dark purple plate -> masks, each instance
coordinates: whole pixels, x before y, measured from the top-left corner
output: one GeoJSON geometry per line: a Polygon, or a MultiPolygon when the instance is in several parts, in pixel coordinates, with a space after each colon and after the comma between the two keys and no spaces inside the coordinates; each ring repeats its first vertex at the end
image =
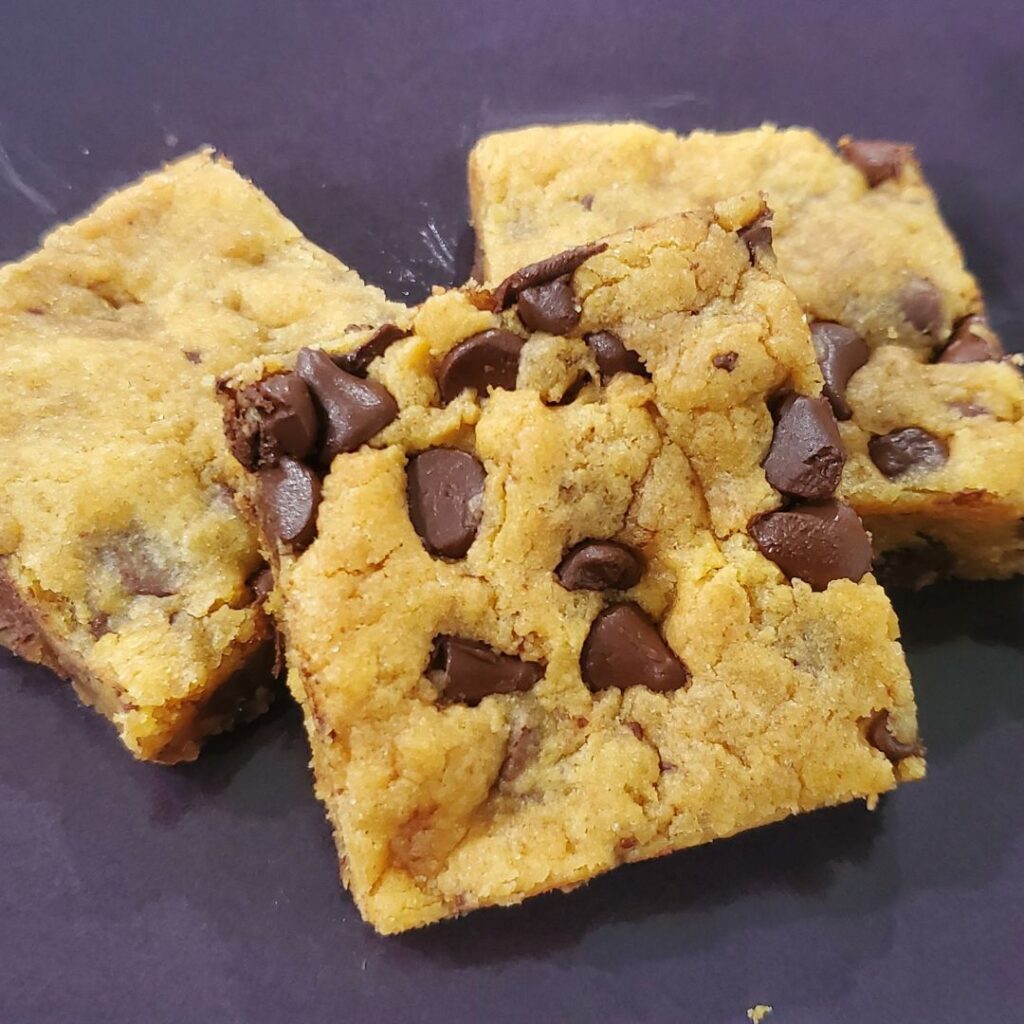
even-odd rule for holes
{"type": "MultiPolygon", "coordinates": [[[[407,937],[380,939],[364,926],[340,886],[327,826],[312,795],[299,716],[287,702],[253,727],[214,742],[197,764],[174,770],[132,763],[104,724],[46,672],[0,654],[0,1020],[4,1024],[340,1021],[423,1022],[745,1022],[747,1007],[772,1003],[771,1023],[1020,1021],[1024,1009],[1024,586],[951,585],[897,597],[930,755],[929,780],[898,792],[875,815],[852,805],[611,874],[570,896],[544,896],[519,909],[484,912],[407,937]]],[[[0,21],[0,260],[21,256],[45,229],[164,160],[207,141],[223,149],[311,236],[402,300],[466,277],[473,248],[465,225],[464,154],[480,132],[532,121],[635,116],[678,129],[747,127],[763,120],[914,141],[988,296],[992,321],[1018,347],[1024,314],[1021,186],[1024,163],[1024,17],[1018,0],[736,3],[495,2],[181,0],[7,3],[0,21]]]]}

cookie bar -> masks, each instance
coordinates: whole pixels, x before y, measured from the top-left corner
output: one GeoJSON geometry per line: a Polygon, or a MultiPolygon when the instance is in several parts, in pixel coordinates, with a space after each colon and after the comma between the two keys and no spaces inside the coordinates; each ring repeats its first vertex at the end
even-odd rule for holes
{"type": "Polygon", "coordinates": [[[80,221],[53,231],[36,254],[0,270],[0,370],[7,395],[0,416],[0,643],[70,679],[80,696],[112,720],[126,746],[138,757],[168,762],[193,758],[203,737],[228,727],[236,716],[258,712],[268,700],[271,625],[260,607],[260,559],[252,529],[238,514],[230,493],[237,465],[225,449],[212,378],[244,359],[297,348],[294,338],[332,340],[350,323],[361,337],[397,309],[329,255],[308,243],[260,192],[208,152],[182,159],[107,199],[80,221]]]}
{"type": "Polygon", "coordinates": [[[478,240],[480,277],[491,282],[550,252],[751,188],[766,191],[775,216],[770,228],[781,271],[812,322],[827,387],[850,458],[840,493],[864,518],[887,576],[921,584],[939,576],[1006,577],[1024,570],[1024,383],[984,318],[981,298],[909,145],[844,139],[836,152],[811,131],[770,127],[730,134],[699,132],[683,137],[639,124],[581,124],[510,131],[481,139],[469,158],[471,204],[478,240]]]}
{"type": "Polygon", "coordinates": [[[654,857],[818,807],[877,795],[924,773],[913,696],[891,606],[870,573],[870,542],[855,512],[833,496],[845,457],[799,306],[757,243],[758,197],[741,197],[706,213],[680,216],[525,267],[492,291],[439,292],[418,309],[410,332],[372,350],[310,346],[293,359],[267,359],[233,372],[222,386],[229,443],[251,474],[238,493],[276,570],[273,609],[286,641],[289,684],[304,708],[319,796],[333,825],[343,877],[365,919],[384,934],[581,883],[621,863],[654,857]]]}

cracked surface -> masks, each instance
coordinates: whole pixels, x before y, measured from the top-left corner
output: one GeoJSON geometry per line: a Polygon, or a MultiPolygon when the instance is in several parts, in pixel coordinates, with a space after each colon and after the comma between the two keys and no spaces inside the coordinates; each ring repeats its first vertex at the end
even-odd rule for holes
{"type": "Polygon", "coordinates": [[[476,145],[469,162],[471,204],[485,280],[495,282],[519,266],[557,250],[749,189],[763,189],[773,210],[774,245],[782,273],[810,318],[836,321],[859,332],[873,350],[868,365],[854,374],[847,395],[854,418],[841,426],[851,457],[840,494],[866,518],[878,555],[943,545],[944,572],[972,578],[1005,577],[1024,570],[1024,379],[1011,363],[933,364],[934,353],[964,316],[982,311],[982,299],[916,161],[910,157],[896,176],[871,189],[862,174],[811,131],[770,127],[730,134],[696,132],[684,138],[639,124],[584,124],[533,128],[487,136],[476,145]],[[909,426],[928,427],[948,442],[952,457],[942,469],[888,481],[865,455],[870,435],[909,426]],[[924,335],[909,322],[899,300],[904,288],[922,280],[935,284],[939,306],[935,331],[924,335]],[[950,402],[986,409],[981,416],[966,416],[950,402]]]}
{"type": "Polygon", "coordinates": [[[211,377],[260,354],[293,350],[311,336],[333,339],[350,323],[379,322],[396,309],[339,262],[307,242],[262,194],[222,162],[203,152],[178,162],[107,199],[84,219],[51,233],[38,253],[0,270],[0,369],[8,397],[0,412],[0,570],[4,579],[0,640],[27,658],[44,662],[70,678],[82,697],[112,719],[126,745],[139,757],[166,760],[193,758],[203,735],[228,727],[236,713],[257,711],[266,704],[268,675],[236,676],[271,633],[249,581],[261,564],[253,531],[238,514],[230,495],[235,464],[227,457],[211,377]]]}
{"type": "MultiPolygon", "coordinates": [[[[527,335],[514,310],[495,315],[472,293],[437,294],[416,311],[413,336],[395,343],[369,370],[399,400],[400,416],[361,450],[336,457],[325,480],[316,540],[299,556],[264,539],[277,570],[274,609],[287,636],[290,685],[305,708],[317,784],[335,831],[344,877],[364,917],[381,932],[399,931],[482,906],[513,903],[551,888],[567,889],[623,862],[652,857],[828,804],[879,794],[924,772],[919,756],[893,764],[864,739],[870,715],[885,707],[897,736],[916,736],[915,706],[891,607],[873,578],[835,581],[821,592],[787,581],[745,533],[750,516],[782,504],[759,467],[773,435],[765,400],[785,381],[815,395],[821,386],[799,306],[767,265],[752,266],[747,248],[734,232],[760,213],[760,200],[749,196],[718,207],[715,215],[685,215],[618,237],[572,275],[582,318],[568,336],[527,335]],[[472,451],[487,470],[482,524],[465,560],[447,561],[429,555],[407,514],[405,465],[411,454],[439,443],[472,451]],[[693,676],[687,687],[663,694],[629,683],[593,694],[580,679],[580,652],[595,616],[616,599],[640,603],[693,676]],[[527,692],[487,696],[474,707],[441,702],[426,672],[435,636],[463,636],[546,665],[545,675],[527,692]],[[500,326],[527,337],[516,391],[464,394],[441,407],[434,375],[443,355],[472,333],[500,326]],[[553,575],[566,550],[590,537],[615,539],[640,551],[647,565],[640,583],[627,592],[568,591],[553,575]],[[653,379],[619,373],[602,387],[584,334],[611,329],[640,354],[653,379]],[[549,403],[582,368],[593,378],[568,405],[549,403]],[[725,350],[736,355],[731,373],[713,364],[725,350]]],[[[234,373],[229,389],[288,368],[291,361],[270,359],[234,373]]],[[[254,476],[240,493],[254,503],[254,476]]]]}

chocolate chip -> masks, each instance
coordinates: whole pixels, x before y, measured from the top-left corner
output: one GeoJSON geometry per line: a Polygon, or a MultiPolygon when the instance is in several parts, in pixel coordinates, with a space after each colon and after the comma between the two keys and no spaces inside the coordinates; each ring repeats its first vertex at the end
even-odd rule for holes
{"type": "Polygon", "coordinates": [[[613,541],[588,540],[574,546],[563,559],[555,571],[556,576],[563,587],[568,590],[582,590],[629,589],[638,583],[644,571],[644,561],[639,553],[626,545],[613,541]]]}
{"type": "Polygon", "coordinates": [[[578,396],[583,389],[591,380],[590,374],[586,372],[581,372],[564,392],[560,399],[551,404],[558,406],[564,406],[572,403],[578,396]]]}
{"type": "Polygon", "coordinates": [[[202,363],[202,357],[200,352],[196,350],[183,350],[183,353],[186,359],[192,364],[197,365],[202,363]]]}
{"type": "Polygon", "coordinates": [[[297,358],[295,372],[311,390],[323,415],[324,430],[319,452],[319,460],[327,466],[338,453],[354,451],[394,420],[398,413],[397,404],[388,390],[375,381],[362,379],[338,367],[323,350],[303,348],[297,358]]]}
{"type": "Polygon", "coordinates": [[[919,589],[951,574],[954,567],[954,558],[944,543],[926,535],[922,535],[919,539],[910,545],[885,552],[875,559],[875,574],[885,586],[919,589]]]}
{"type": "Polygon", "coordinates": [[[844,159],[862,172],[869,186],[873,188],[889,179],[897,177],[912,155],[914,149],[909,145],[883,140],[863,140],[844,138],[839,141],[840,152],[844,159]]]}
{"type": "Polygon", "coordinates": [[[466,452],[448,448],[433,448],[416,455],[410,460],[407,471],[407,494],[410,517],[415,530],[431,553],[450,558],[462,558],[473,544],[482,516],[482,502],[486,471],[478,460],[466,452]]]}
{"type": "Polygon", "coordinates": [[[429,676],[446,702],[459,702],[473,707],[488,695],[527,691],[544,675],[544,665],[498,652],[481,642],[443,635],[436,638],[434,650],[428,670],[429,676]]]}
{"type": "Polygon", "coordinates": [[[318,431],[318,418],[309,390],[300,378],[292,373],[271,376],[236,393],[230,411],[224,415],[231,450],[241,464],[251,471],[261,466],[275,465],[282,455],[302,459],[315,448],[318,431]]]}
{"type": "Polygon", "coordinates": [[[321,480],[310,467],[292,458],[282,457],[277,465],[260,470],[257,503],[260,519],[267,534],[298,552],[306,548],[315,536],[317,511],[321,498],[321,480]]]}
{"type": "Polygon", "coordinates": [[[581,311],[578,305],[568,276],[563,276],[549,283],[524,289],[520,294],[517,304],[517,312],[524,325],[532,331],[543,331],[557,335],[567,334],[579,322],[581,311]]]}
{"type": "Polygon", "coordinates": [[[889,721],[890,715],[888,710],[881,710],[872,717],[867,728],[867,736],[869,743],[885,755],[891,762],[895,763],[912,756],[922,756],[924,751],[919,741],[915,740],[908,743],[897,740],[892,734],[889,728],[889,721]]]}
{"type": "Polygon", "coordinates": [[[500,779],[504,782],[510,782],[519,777],[531,761],[535,759],[540,747],[541,734],[538,728],[530,726],[524,726],[515,730],[510,737],[507,744],[505,757],[499,772],[500,779]]]}
{"type": "Polygon", "coordinates": [[[922,334],[935,335],[943,325],[943,303],[942,296],[937,287],[929,279],[915,278],[908,282],[900,292],[899,301],[901,310],[907,322],[922,334]]]}
{"type": "Polygon", "coordinates": [[[606,608],[595,618],[582,649],[581,670],[583,681],[592,691],[641,685],[657,692],[673,691],[686,686],[690,678],[689,671],[664,640],[654,624],[637,604],[625,603],[606,608]]]}
{"type": "Polygon", "coordinates": [[[923,428],[912,426],[894,430],[883,435],[873,435],[867,444],[870,458],[883,475],[891,480],[911,470],[934,470],[944,464],[948,457],[948,447],[944,441],[923,428]]]}
{"type": "Polygon", "coordinates": [[[516,271],[504,280],[493,293],[492,300],[493,311],[498,312],[509,307],[518,297],[524,289],[549,283],[557,278],[573,273],[581,264],[594,255],[603,252],[607,247],[607,243],[599,242],[571,248],[549,258],[526,266],[516,271]]]}
{"type": "Polygon", "coordinates": [[[465,339],[447,353],[439,367],[437,377],[442,403],[447,405],[465,389],[476,389],[479,399],[485,397],[488,388],[496,389],[515,390],[521,351],[525,341],[517,335],[504,329],[490,329],[465,339]]]}
{"type": "Polygon", "coordinates": [[[603,383],[607,383],[612,377],[619,373],[630,373],[645,377],[650,377],[637,353],[626,347],[622,340],[613,332],[605,330],[591,333],[585,336],[586,343],[591,350],[597,362],[603,383]]]}
{"type": "Polygon", "coordinates": [[[773,216],[771,211],[764,211],[753,222],[738,231],[739,238],[746,243],[752,264],[760,258],[766,255],[773,254],[773,241],[772,222],[773,216]]]}
{"type": "Polygon", "coordinates": [[[274,584],[272,571],[269,566],[265,565],[249,580],[249,585],[253,592],[257,603],[262,603],[269,595],[273,589],[274,584]]]}
{"type": "Polygon", "coordinates": [[[838,420],[851,419],[852,411],[846,399],[847,386],[853,374],[867,363],[869,356],[868,346],[855,331],[840,324],[828,321],[814,321],[810,326],[812,340],[824,381],[823,392],[828,399],[838,420]]]}
{"type": "Polygon", "coordinates": [[[385,353],[389,347],[397,341],[409,336],[409,332],[389,322],[379,327],[364,344],[354,351],[332,357],[335,364],[347,372],[360,377],[364,377],[370,364],[385,353]]]}
{"type": "Polygon", "coordinates": [[[871,568],[871,543],[856,512],[846,504],[833,500],[765,514],[751,522],[749,532],[764,556],[775,563],[787,577],[804,580],[815,590],[824,590],[831,581],[838,579],[860,580],[871,568]]]}
{"type": "Polygon", "coordinates": [[[635,721],[631,720],[625,723],[636,739],[640,741],[644,741],[645,735],[642,725],[635,721]]]}
{"type": "Polygon", "coordinates": [[[980,404],[967,401],[955,401],[949,403],[949,407],[956,410],[962,417],[971,418],[990,414],[990,410],[980,404]]]}
{"type": "Polygon", "coordinates": [[[809,499],[822,499],[832,495],[840,481],[845,460],[845,453],[835,418],[827,399],[790,393],[779,406],[771,446],[763,465],[768,482],[779,491],[794,497],[809,499]]]}
{"type": "Polygon", "coordinates": [[[724,370],[729,373],[733,371],[739,359],[739,355],[734,351],[716,354],[713,358],[712,363],[715,368],[724,370]]]}
{"type": "Polygon", "coordinates": [[[990,361],[997,361],[1003,357],[1004,351],[998,339],[983,317],[975,314],[962,319],[958,324],[949,343],[937,361],[941,363],[964,363],[990,361]]]}
{"type": "Polygon", "coordinates": [[[177,587],[172,572],[156,561],[140,535],[130,532],[120,536],[100,550],[100,560],[115,570],[127,592],[136,596],[166,597],[176,593],[177,587]]]}
{"type": "Polygon", "coordinates": [[[589,212],[592,208],[594,197],[592,194],[588,193],[580,197],[579,201],[583,208],[589,212]]]}

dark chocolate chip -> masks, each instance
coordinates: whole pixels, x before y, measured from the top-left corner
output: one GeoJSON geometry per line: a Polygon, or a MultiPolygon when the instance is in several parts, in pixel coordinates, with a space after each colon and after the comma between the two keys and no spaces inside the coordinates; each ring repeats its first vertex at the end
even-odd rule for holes
{"type": "Polygon", "coordinates": [[[493,293],[492,300],[493,310],[497,312],[509,307],[518,297],[524,289],[548,283],[560,277],[573,273],[581,264],[594,255],[602,252],[608,247],[606,242],[598,242],[572,248],[541,261],[526,266],[516,271],[504,280],[493,293]]]}
{"type": "Polygon", "coordinates": [[[315,536],[317,511],[321,498],[321,481],[315,472],[307,465],[289,457],[282,457],[277,465],[260,470],[257,503],[260,519],[267,534],[298,552],[307,547],[315,536]]]}
{"type": "Polygon", "coordinates": [[[900,309],[908,323],[922,334],[935,335],[943,325],[943,300],[940,292],[933,282],[924,278],[915,278],[908,282],[903,288],[899,296],[900,309]]]}
{"type": "Polygon", "coordinates": [[[750,255],[751,263],[755,263],[759,258],[773,253],[773,241],[772,222],[773,216],[771,211],[764,211],[753,222],[738,231],[738,236],[746,245],[750,255]]]}
{"type": "Polygon", "coordinates": [[[641,685],[657,692],[673,691],[686,686],[691,678],[688,670],[661,636],[656,626],[637,604],[627,603],[614,605],[603,610],[595,619],[584,644],[581,656],[581,670],[583,681],[592,691],[641,685]]]}
{"type": "Polygon", "coordinates": [[[534,760],[540,748],[541,732],[536,727],[524,726],[514,730],[507,743],[505,757],[499,772],[500,779],[504,782],[511,782],[520,776],[530,762],[534,760]]]}
{"type": "Polygon", "coordinates": [[[415,530],[431,553],[450,558],[462,558],[473,543],[482,517],[485,470],[476,458],[465,452],[448,448],[433,448],[416,455],[410,460],[407,471],[407,493],[410,517],[415,530]]]}
{"type": "Polygon", "coordinates": [[[990,414],[990,410],[981,404],[967,401],[956,401],[949,403],[950,408],[955,409],[962,417],[971,418],[990,414]]]}
{"type": "Polygon", "coordinates": [[[739,359],[738,353],[734,351],[716,354],[713,358],[712,363],[715,368],[724,370],[729,373],[733,371],[739,359]]]}
{"type": "Polygon", "coordinates": [[[883,435],[872,436],[867,444],[870,457],[881,473],[891,480],[911,470],[934,470],[944,464],[948,457],[948,447],[944,441],[923,428],[912,426],[894,430],[883,435]]]}
{"type": "Polygon", "coordinates": [[[828,399],[838,420],[851,419],[852,411],[846,399],[847,386],[854,373],[867,363],[869,356],[868,346],[855,331],[838,323],[827,321],[815,321],[810,324],[810,332],[824,381],[823,392],[828,399]]]}
{"type": "Polygon", "coordinates": [[[626,347],[621,338],[613,332],[605,330],[587,334],[585,340],[595,358],[600,371],[603,383],[607,383],[612,377],[619,373],[630,373],[645,377],[650,377],[636,352],[626,347]]]}
{"type": "Polygon", "coordinates": [[[490,329],[465,339],[449,351],[442,361],[436,375],[442,402],[446,406],[465,389],[476,389],[479,399],[485,397],[488,388],[496,389],[515,390],[522,347],[525,341],[517,335],[504,329],[490,329]]]}
{"type": "Polygon", "coordinates": [[[912,156],[913,149],[910,145],[884,140],[864,140],[845,138],[839,142],[840,152],[845,160],[862,172],[869,186],[873,188],[887,180],[898,176],[904,165],[912,156]]]}
{"type": "Polygon", "coordinates": [[[567,334],[579,322],[581,311],[578,305],[568,276],[563,276],[549,283],[523,289],[518,298],[517,312],[524,325],[532,331],[542,331],[557,335],[567,334]]]}
{"type": "Polygon", "coordinates": [[[788,578],[801,578],[815,590],[824,590],[831,581],[838,579],[860,580],[871,569],[871,551],[870,540],[856,512],[846,504],[833,500],[765,514],[751,522],[749,532],[764,556],[775,563],[788,578]]]}
{"type": "Polygon", "coordinates": [[[823,499],[832,495],[840,481],[845,460],[845,452],[834,415],[827,399],[790,393],[779,406],[771,446],[763,465],[768,482],[779,491],[794,497],[806,499],[823,499]]]}
{"type": "Polygon", "coordinates": [[[258,465],[274,465],[282,455],[302,460],[315,448],[318,432],[318,420],[312,397],[305,383],[294,373],[273,375],[255,386],[259,402],[254,402],[253,409],[258,415],[257,425],[258,465]]]}
{"type": "Polygon", "coordinates": [[[370,364],[385,353],[392,344],[408,336],[409,332],[389,322],[379,327],[368,340],[356,350],[332,357],[336,365],[347,372],[360,377],[364,377],[370,364]]]}
{"type": "Polygon", "coordinates": [[[875,559],[875,573],[885,586],[919,589],[951,574],[954,567],[954,558],[944,543],[923,534],[919,539],[907,546],[885,552],[875,559]]]}
{"type": "Polygon", "coordinates": [[[93,616],[89,621],[89,630],[92,637],[97,640],[111,632],[109,614],[101,612],[93,616]]]}
{"type": "Polygon", "coordinates": [[[311,390],[323,415],[324,430],[319,452],[319,460],[327,466],[340,453],[354,451],[394,420],[398,413],[398,406],[390,392],[376,381],[362,379],[338,367],[323,350],[303,348],[297,358],[295,372],[311,390]]]}
{"type": "Polygon", "coordinates": [[[583,208],[589,212],[592,208],[594,197],[592,194],[588,193],[580,197],[579,201],[583,208]]]}
{"type": "Polygon", "coordinates": [[[197,365],[202,363],[202,354],[197,350],[183,350],[183,353],[186,359],[192,364],[197,365]]]}
{"type": "Polygon", "coordinates": [[[616,541],[586,540],[574,546],[563,559],[555,571],[556,576],[563,587],[568,590],[599,590],[611,589],[626,590],[636,585],[642,576],[644,569],[644,560],[638,551],[616,541]]]}
{"type": "Polygon", "coordinates": [[[889,721],[890,715],[888,710],[881,710],[872,716],[867,728],[867,736],[869,743],[886,756],[891,762],[896,763],[912,756],[922,756],[924,752],[919,740],[908,742],[899,741],[894,737],[889,728],[889,721]]]}
{"type": "Polygon", "coordinates": [[[998,339],[983,317],[978,315],[971,315],[959,321],[950,341],[938,359],[939,363],[964,363],[1000,360],[1004,356],[1004,351],[998,339]]]}
{"type": "Polygon", "coordinates": [[[642,741],[645,739],[645,734],[642,726],[636,721],[631,720],[625,723],[637,740],[642,741]]]}
{"type": "Polygon", "coordinates": [[[481,642],[443,635],[437,637],[429,668],[429,676],[439,690],[441,698],[447,702],[458,702],[473,706],[489,695],[527,691],[544,675],[544,665],[498,652],[481,642]]]}

